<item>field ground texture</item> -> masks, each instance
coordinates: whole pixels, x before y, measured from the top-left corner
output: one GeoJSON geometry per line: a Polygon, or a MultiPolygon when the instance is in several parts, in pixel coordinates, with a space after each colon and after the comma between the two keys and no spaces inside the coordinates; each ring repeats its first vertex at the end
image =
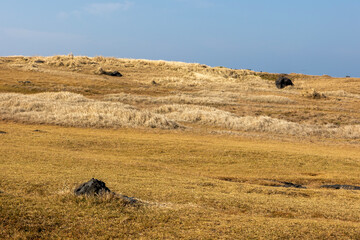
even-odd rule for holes
{"type": "Polygon", "coordinates": [[[181,238],[187,239],[296,238],[313,239],[360,238],[360,192],[355,190],[340,190],[321,188],[322,185],[335,184],[360,185],[360,80],[355,78],[334,78],[327,76],[289,75],[295,86],[277,90],[273,81],[280,75],[186,63],[97,57],[75,57],[70,55],[49,57],[0,57],[0,238],[8,239],[39,238],[129,238],[158,239],[181,238]],[[93,197],[76,197],[71,193],[76,186],[94,177],[104,181],[112,191],[140,199],[140,204],[131,207],[113,196],[93,197]],[[307,188],[283,188],[284,182],[300,184],[307,188]],[[123,77],[102,75],[103,71],[119,71],[123,77]]]}

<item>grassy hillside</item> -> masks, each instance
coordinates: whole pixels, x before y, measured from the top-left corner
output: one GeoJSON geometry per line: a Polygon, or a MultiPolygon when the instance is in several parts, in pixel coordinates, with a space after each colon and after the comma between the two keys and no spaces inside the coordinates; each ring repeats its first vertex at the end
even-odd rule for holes
{"type": "Polygon", "coordinates": [[[360,79],[289,74],[295,85],[284,89],[276,89],[274,79],[280,74],[260,73],[187,63],[95,57],[75,57],[71,55],[48,57],[0,57],[0,239],[75,238],[112,239],[169,239],[173,238],[196,239],[261,239],[284,238],[321,239],[360,239],[359,190],[327,189],[320,186],[331,184],[360,185],[360,79]],[[75,197],[72,193],[76,186],[92,177],[103,180],[111,190],[141,200],[137,206],[127,205],[121,199],[108,195],[101,197],[75,197]],[[102,71],[118,71],[124,76],[118,77],[103,75],[102,71]],[[300,184],[306,188],[295,188],[286,183],[300,184]]]}
{"type": "Polygon", "coordinates": [[[359,193],[355,191],[321,189],[319,185],[339,183],[354,184],[360,183],[358,147],[323,146],[311,144],[292,144],[284,147],[284,143],[273,141],[252,141],[237,137],[200,135],[188,133],[174,134],[170,131],[118,130],[94,130],[31,125],[3,124],[2,128],[8,133],[2,136],[0,167],[2,171],[0,184],[1,210],[0,236],[4,238],[15,237],[52,237],[91,238],[95,236],[102,238],[116,237],[125,238],[258,238],[293,238],[297,237],[310,238],[359,238],[359,193]],[[70,194],[75,186],[92,177],[102,179],[112,191],[141,199],[145,203],[137,207],[123,206],[121,201],[110,198],[78,198],[70,194]],[[278,188],[282,181],[304,184],[308,189],[278,188]]]}
{"type": "Polygon", "coordinates": [[[55,57],[9,57],[0,59],[0,70],[1,78],[0,91],[19,94],[0,94],[0,105],[3,119],[20,122],[58,124],[68,126],[89,127],[143,127],[197,129],[205,127],[217,131],[229,131],[233,134],[242,134],[246,132],[266,132],[272,138],[275,134],[299,136],[311,136],[352,139],[360,137],[360,114],[359,110],[360,98],[360,80],[352,78],[332,78],[328,76],[317,77],[294,74],[289,74],[296,86],[278,90],[274,84],[275,74],[258,73],[247,70],[235,70],[219,67],[212,68],[205,65],[174,62],[122,59],[95,57],[53,56],[55,57]],[[120,71],[124,77],[115,77],[99,74],[105,71],[120,71]],[[52,92],[27,96],[22,94],[52,92]],[[117,119],[120,114],[123,119],[117,119]]]}

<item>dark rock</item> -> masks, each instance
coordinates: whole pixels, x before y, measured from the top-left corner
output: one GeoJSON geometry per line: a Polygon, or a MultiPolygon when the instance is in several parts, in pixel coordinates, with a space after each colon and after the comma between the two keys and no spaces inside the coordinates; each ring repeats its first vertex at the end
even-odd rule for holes
{"type": "Polygon", "coordinates": [[[303,188],[305,189],[306,187],[299,184],[295,184],[290,182],[279,182],[285,185],[278,185],[273,187],[278,187],[293,188],[303,188]]]}
{"type": "Polygon", "coordinates": [[[0,134],[6,134],[8,133],[4,131],[0,131],[0,134]]]}
{"type": "Polygon", "coordinates": [[[322,185],[321,188],[339,189],[352,190],[360,190],[360,186],[346,185],[342,185],[336,184],[334,185],[322,185]]]}
{"type": "Polygon", "coordinates": [[[95,72],[95,74],[102,75],[114,76],[121,77],[123,76],[120,72],[116,71],[107,71],[103,70],[100,66],[95,72]]]}
{"type": "Polygon", "coordinates": [[[31,84],[31,81],[19,81],[17,82],[25,85],[28,84],[31,84]]]}
{"type": "Polygon", "coordinates": [[[275,83],[276,83],[276,87],[280,89],[281,89],[287,86],[292,85],[292,86],[294,85],[290,79],[286,77],[282,76],[278,78],[275,83]]]}
{"type": "Polygon", "coordinates": [[[116,71],[106,72],[105,70],[103,74],[111,76],[122,77],[123,76],[120,72],[116,71]]]}
{"type": "Polygon", "coordinates": [[[237,178],[231,177],[218,177],[217,179],[224,181],[233,182],[244,182],[242,180],[237,178]]]}
{"type": "Polygon", "coordinates": [[[129,197],[125,195],[120,194],[116,196],[120,198],[124,201],[125,204],[134,204],[138,203],[138,200],[132,197],[129,197]]]}
{"type": "Polygon", "coordinates": [[[156,81],[153,80],[152,83],[153,85],[157,85],[156,81]]]}
{"type": "Polygon", "coordinates": [[[41,60],[37,60],[33,62],[37,63],[45,63],[45,61],[41,60]]]}
{"type": "Polygon", "coordinates": [[[122,200],[124,205],[133,205],[137,204],[141,202],[135,198],[120,194],[117,194],[113,192],[108,188],[106,186],[104,182],[100,180],[92,178],[91,180],[82,184],[74,190],[75,195],[98,196],[105,193],[110,193],[115,198],[113,199],[118,199],[122,200]]]}
{"type": "Polygon", "coordinates": [[[37,132],[46,133],[46,131],[41,130],[37,129],[32,131],[37,132]]]}
{"type": "Polygon", "coordinates": [[[106,193],[111,193],[110,189],[106,187],[105,183],[102,181],[93,178],[90,180],[82,184],[74,190],[75,195],[90,195],[95,196],[93,195],[98,195],[106,193]]]}

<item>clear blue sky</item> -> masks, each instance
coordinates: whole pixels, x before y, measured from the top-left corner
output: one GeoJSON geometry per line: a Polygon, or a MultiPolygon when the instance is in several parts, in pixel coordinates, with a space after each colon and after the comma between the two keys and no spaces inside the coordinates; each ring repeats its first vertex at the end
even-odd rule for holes
{"type": "Polygon", "coordinates": [[[286,73],[294,72],[319,75],[326,74],[334,76],[343,76],[347,75],[360,77],[360,0],[103,0],[64,0],[60,1],[44,0],[0,0],[0,56],[17,55],[41,55],[50,56],[60,54],[68,54],[94,56],[98,55],[131,58],[158,59],[201,63],[213,66],[224,66],[232,68],[247,68],[259,71],[286,73]]]}

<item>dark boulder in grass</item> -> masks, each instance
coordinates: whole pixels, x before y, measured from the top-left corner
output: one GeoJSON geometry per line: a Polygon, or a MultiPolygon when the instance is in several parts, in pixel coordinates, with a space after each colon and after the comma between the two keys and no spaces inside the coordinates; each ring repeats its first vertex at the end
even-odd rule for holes
{"type": "Polygon", "coordinates": [[[282,76],[278,78],[275,83],[276,83],[276,87],[280,89],[285,88],[285,87],[290,85],[292,86],[294,85],[290,79],[286,77],[282,76]]]}
{"type": "Polygon", "coordinates": [[[276,186],[273,187],[278,187],[293,188],[301,188],[306,189],[306,187],[302,185],[298,184],[296,184],[289,182],[280,182],[284,185],[276,186]]]}
{"type": "Polygon", "coordinates": [[[139,203],[139,201],[135,198],[120,194],[117,194],[113,192],[107,187],[106,186],[104,182],[100,180],[92,178],[92,179],[87,182],[84,183],[79,186],[74,190],[74,194],[78,196],[84,195],[87,196],[99,196],[105,194],[111,194],[115,199],[119,199],[122,200],[123,204],[126,205],[131,204],[131,205],[139,203]]]}
{"type": "Polygon", "coordinates": [[[122,77],[123,76],[120,72],[116,71],[110,71],[112,72],[107,72],[103,73],[103,74],[111,76],[122,77]]]}
{"type": "Polygon", "coordinates": [[[99,68],[95,71],[95,74],[102,75],[114,76],[118,77],[122,77],[123,75],[118,71],[107,71],[103,70],[101,67],[99,68]]]}
{"type": "Polygon", "coordinates": [[[86,195],[91,196],[98,195],[106,193],[111,193],[110,189],[106,187],[105,183],[104,182],[93,178],[87,182],[84,183],[77,187],[74,191],[75,195],[86,195]]]}
{"type": "Polygon", "coordinates": [[[360,190],[360,186],[346,185],[334,184],[336,185],[322,185],[321,188],[339,189],[352,190],[360,190]]]}

